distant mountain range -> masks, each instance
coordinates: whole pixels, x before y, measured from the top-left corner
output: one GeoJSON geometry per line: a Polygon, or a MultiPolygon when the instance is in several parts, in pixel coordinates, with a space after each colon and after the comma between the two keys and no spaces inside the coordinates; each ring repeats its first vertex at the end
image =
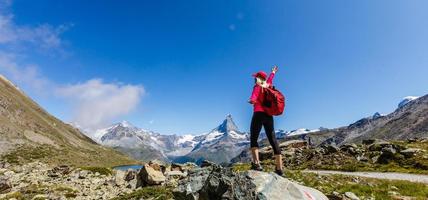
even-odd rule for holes
{"type": "Polygon", "coordinates": [[[0,161],[5,161],[16,164],[21,164],[37,160],[55,164],[66,164],[78,166],[111,166],[136,163],[136,161],[113,149],[101,146],[83,134],[77,129],[61,121],[48,113],[5,77],[0,75],[0,161]]]}
{"type": "Polygon", "coordinates": [[[94,133],[94,139],[99,143],[106,146],[112,147],[137,159],[145,161],[156,159],[167,161],[183,162],[190,161],[200,161],[204,159],[208,159],[219,163],[228,161],[239,153],[248,145],[249,141],[248,134],[239,131],[230,114],[224,121],[217,127],[208,133],[196,136],[192,135],[164,135],[136,127],[128,122],[124,122],[118,123],[110,127],[104,129],[98,130],[94,133]]]}
{"type": "Polygon", "coordinates": [[[341,145],[347,143],[359,143],[366,139],[400,140],[414,138],[428,137],[428,95],[420,97],[406,97],[398,104],[398,108],[392,113],[385,115],[376,113],[372,116],[358,120],[348,126],[332,129],[328,129],[310,133],[301,136],[312,143],[312,145],[326,144],[341,145]]]}
{"type": "MultiPolygon", "coordinates": [[[[234,122],[231,115],[228,115],[224,121],[217,127],[207,133],[199,135],[165,135],[138,128],[127,122],[118,123],[110,127],[96,131],[93,135],[95,140],[101,144],[114,148],[131,156],[136,159],[146,161],[154,159],[158,159],[170,162],[199,162],[206,159],[219,163],[227,163],[249,147],[249,134],[240,131],[234,122]]],[[[342,127],[333,129],[321,128],[312,130],[308,129],[299,129],[291,131],[280,130],[276,131],[276,137],[281,140],[296,139],[304,139],[309,141],[313,145],[325,144],[325,143],[338,145],[351,142],[360,142],[364,139],[376,138],[388,140],[393,139],[403,139],[415,137],[427,136],[428,123],[427,119],[428,109],[427,96],[419,98],[417,97],[406,97],[399,104],[397,110],[388,115],[377,113],[371,116],[359,120],[346,127],[342,127]]],[[[261,143],[267,143],[265,134],[263,132],[260,137],[261,143]]]]}

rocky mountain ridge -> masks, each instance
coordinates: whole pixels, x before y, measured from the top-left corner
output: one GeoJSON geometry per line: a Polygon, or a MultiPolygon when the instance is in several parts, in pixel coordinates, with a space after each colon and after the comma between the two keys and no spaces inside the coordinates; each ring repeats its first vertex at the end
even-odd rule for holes
{"type": "MultiPolygon", "coordinates": [[[[384,115],[376,113],[372,116],[358,120],[348,126],[331,129],[326,129],[302,135],[300,137],[304,138],[312,145],[328,144],[339,145],[347,143],[360,143],[366,139],[400,140],[404,140],[414,138],[420,138],[428,136],[428,95],[417,98],[406,98],[401,102],[399,104],[398,108],[390,114],[384,115]]],[[[296,137],[289,137],[286,139],[296,139],[296,137]]]]}

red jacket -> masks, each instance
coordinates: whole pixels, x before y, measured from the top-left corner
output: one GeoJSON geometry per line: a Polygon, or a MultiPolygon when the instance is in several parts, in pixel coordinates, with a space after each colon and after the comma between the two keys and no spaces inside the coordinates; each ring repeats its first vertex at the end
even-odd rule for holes
{"type": "MultiPolygon", "coordinates": [[[[264,110],[262,104],[262,103],[264,99],[264,95],[260,95],[263,94],[262,88],[260,85],[256,84],[255,83],[252,94],[250,98],[250,103],[252,103],[254,107],[254,112],[264,112],[264,110]]],[[[267,83],[270,87],[272,84],[275,73],[270,73],[270,74],[267,80],[267,83]]]]}

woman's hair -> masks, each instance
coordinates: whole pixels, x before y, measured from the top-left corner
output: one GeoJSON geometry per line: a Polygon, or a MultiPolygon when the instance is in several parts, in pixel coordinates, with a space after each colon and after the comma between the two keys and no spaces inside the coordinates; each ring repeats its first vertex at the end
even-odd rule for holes
{"type": "Polygon", "coordinates": [[[255,83],[263,87],[265,87],[267,85],[266,80],[260,77],[255,77],[255,83]]]}

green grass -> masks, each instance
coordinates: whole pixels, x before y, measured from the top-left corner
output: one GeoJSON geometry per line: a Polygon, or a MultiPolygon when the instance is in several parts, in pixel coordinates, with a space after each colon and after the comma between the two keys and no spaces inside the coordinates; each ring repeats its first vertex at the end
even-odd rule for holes
{"type": "Polygon", "coordinates": [[[1,199],[0,200],[7,200],[15,198],[15,199],[20,200],[25,200],[24,196],[19,192],[15,192],[7,195],[5,195],[7,196],[1,199]]]}
{"type": "Polygon", "coordinates": [[[299,171],[286,171],[286,176],[309,187],[313,187],[321,191],[327,195],[331,194],[335,191],[342,194],[346,192],[352,192],[362,199],[372,197],[376,199],[389,200],[394,199],[387,193],[390,191],[398,192],[400,195],[405,196],[413,197],[419,200],[425,200],[428,195],[428,185],[421,183],[415,183],[407,181],[377,179],[338,175],[334,175],[320,176],[313,173],[303,173],[299,171]]]}
{"type": "Polygon", "coordinates": [[[125,194],[125,195],[114,198],[111,200],[130,200],[147,199],[166,200],[172,199],[173,197],[171,190],[172,189],[162,186],[158,186],[154,187],[145,187],[137,190],[131,193],[125,194]]]}
{"type": "Polygon", "coordinates": [[[94,173],[98,172],[101,175],[110,175],[112,174],[112,170],[111,168],[103,167],[97,167],[88,166],[84,167],[79,167],[83,170],[85,170],[90,171],[94,173]]]}
{"type": "Polygon", "coordinates": [[[65,186],[57,186],[55,189],[55,191],[62,192],[67,192],[71,193],[76,192],[75,190],[69,187],[65,186]]]}
{"type": "Polygon", "coordinates": [[[13,151],[1,157],[5,160],[5,161],[11,164],[22,164],[28,162],[30,162],[36,160],[40,160],[51,156],[55,154],[54,150],[48,147],[44,146],[38,146],[34,147],[22,146],[23,147],[19,147],[13,151]]]}

